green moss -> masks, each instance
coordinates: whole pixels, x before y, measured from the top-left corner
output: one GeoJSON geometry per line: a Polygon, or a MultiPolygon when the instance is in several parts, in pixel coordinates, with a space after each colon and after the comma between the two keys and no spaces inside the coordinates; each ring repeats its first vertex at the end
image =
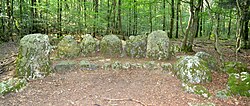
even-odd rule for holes
{"type": "Polygon", "coordinates": [[[212,78],[212,74],[210,70],[209,70],[205,61],[195,56],[185,56],[179,59],[178,60],[174,66],[174,72],[177,76],[180,79],[184,82],[191,83],[202,83],[211,82],[212,78]]]}
{"type": "Polygon", "coordinates": [[[11,78],[11,79],[4,81],[0,83],[0,95],[4,95],[11,92],[16,92],[20,90],[21,89],[26,86],[27,82],[25,79],[11,78]]]}
{"type": "Polygon", "coordinates": [[[213,56],[205,52],[198,52],[194,55],[198,57],[199,57],[199,58],[204,60],[207,64],[207,65],[210,70],[218,71],[222,70],[220,69],[220,65],[213,56]]]}
{"type": "Polygon", "coordinates": [[[58,63],[54,66],[54,70],[57,72],[67,71],[75,69],[77,66],[77,62],[75,61],[62,61],[58,63]]]}
{"type": "Polygon", "coordinates": [[[49,74],[52,70],[51,69],[51,63],[49,58],[50,50],[51,50],[49,42],[48,37],[47,35],[37,34],[30,34],[32,35],[27,35],[21,39],[20,44],[17,60],[16,67],[16,76],[20,78],[27,78],[29,79],[42,78],[49,74]]]}
{"type": "Polygon", "coordinates": [[[79,45],[78,45],[76,41],[72,36],[68,35],[69,36],[65,36],[58,44],[58,49],[57,47],[58,52],[57,53],[59,54],[57,54],[59,58],[73,58],[79,56],[80,50],[81,50],[79,45]]]}
{"type": "Polygon", "coordinates": [[[228,84],[229,90],[232,94],[237,95],[245,96],[250,97],[250,74],[246,72],[242,72],[238,74],[236,73],[232,73],[229,75],[228,84]]]}
{"type": "Polygon", "coordinates": [[[147,42],[147,49],[146,56],[149,58],[160,60],[167,60],[171,57],[170,46],[171,46],[170,41],[166,32],[158,30],[159,31],[155,31],[148,35],[147,42]]]}
{"type": "Polygon", "coordinates": [[[95,64],[88,62],[90,61],[83,60],[81,61],[80,62],[80,68],[83,70],[96,70],[99,66],[95,64]]]}
{"type": "Polygon", "coordinates": [[[171,63],[165,63],[161,64],[162,71],[166,72],[170,72],[171,71],[173,67],[171,63]]]}
{"type": "Polygon", "coordinates": [[[104,36],[100,43],[100,51],[103,55],[110,56],[121,56],[122,52],[122,43],[121,41],[117,36],[113,35],[108,35],[104,36]]]}
{"type": "Polygon", "coordinates": [[[207,89],[203,86],[201,85],[196,85],[187,83],[183,83],[182,85],[184,90],[187,92],[196,94],[201,96],[205,98],[209,98],[211,95],[207,89]]]}
{"type": "Polygon", "coordinates": [[[228,73],[228,74],[233,73],[234,73],[249,72],[247,68],[247,65],[243,63],[239,62],[225,62],[224,65],[225,63],[224,67],[225,65],[224,70],[224,71],[228,73]]]}
{"type": "Polygon", "coordinates": [[[87,56],[92,55],[95,53],[96,53],[98,45],[97,39],[96,41],[91,35],[87,34],[83,36],[83,39],[80,45],[81,47],[81,54],[82,52],[83,56],[87,56]]]}
{"type": "Polygon", "coordinates": [[[114,70],[118,70],[122,69],[122,63],[118,61],[115,62],[111,64],[111,68],[114,70]]]}
{"type": "Polygon", "coordinates": [[[127,40],[126,44],[125,49],[127,56],[134,58],[142,58],[146,57],[146,53],[147,41],[147,36],[145,35],[141,35],[137,36],[130,36],[129,40],[127,40]]]}
{"type": "Polygon", "coordinates": [[[216,97],[222,99],[227,99],[231,96],[230,92],[229,92],[226,90],[221,90],[216,92],[216,97]]]}

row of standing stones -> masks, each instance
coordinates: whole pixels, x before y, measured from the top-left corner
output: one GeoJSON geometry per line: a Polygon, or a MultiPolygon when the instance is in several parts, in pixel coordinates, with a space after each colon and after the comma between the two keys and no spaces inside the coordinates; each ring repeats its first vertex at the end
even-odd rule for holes
{"type": "MultiPolygon", "coordinates": [[[[173,69],[171,64],[156,64],[152,61],[144,64],[131,63],[127,63],[123,64],[119,62],[110,63],[99,66],[84,60],[80,62],[80,67],[87,69],[94,69],[99,67],[106,69],[110,67],[113,69],[131,69],[140,67],[154,69],[159,69],[158,66],[160,66],[162,70],[172,70],[177,77],[183,82],[183,87],[185,91],[193,93],[198,94],[208,99],[211,95],[205,87],[198,84],[204,83],[208,83],[212,81],[212,71],[227,70],[225,71],[229,74],[228,87],[226,90],[218,91],[218,97],[222,98],[226,98],[230,95],[233,94],[246,96],[250,97],[250,76],[245,65],[241,63],[237,62],[226,63],[226,69],[220,69],[219,64],[214,57],[207,53],[203,52],[199,52],[192,56],[181,56],[173,66],[173,69]]],[[[148,35],[131,36],[128,41],[124,41],[120,40],[117,36],[113,35],[108,35],[103,37],[101,41],[94,38],[88,34],[83,36],[82,42],[79,45],[72,36],[66,36],[58,43],[57,48],[57,54],[58,58],[72,58],[76,57],[80,55],[85,56],[90,56],[96,54],[99,50],[102,55],[113,57],[120,57],[126,55],[133,58],[151,58],[157,60],[167,60],[174,57],[174,53],[180,49],[171,44],[166,32],[162,31],[155,31],[148,35]]],[[[59,63],[54,67],[51,66],[51,60],[50,55],[52,48],[49,37],[47,35],[39,34],[30,34],[32,35],[27,35],[21,39],[20,44],[19,52],[17,60],[16,72],[16,76],[24,83],[23,79],[30,80],[38,78],[42,78],[46,76],[53,71],[60,70],[60,66],[64,66],[64,63],[70,65],[75,66],[76,63],[72,62],[67,62],[63,61],[63,62],[59,63]]],[[[5,93],[9,90],[13,91],[8,84],[8,81],[1,83],[0,93],[3,92],[5,93]]],[[[13,88],[16,84],[14,83],[10,86],[13,88]]]]}

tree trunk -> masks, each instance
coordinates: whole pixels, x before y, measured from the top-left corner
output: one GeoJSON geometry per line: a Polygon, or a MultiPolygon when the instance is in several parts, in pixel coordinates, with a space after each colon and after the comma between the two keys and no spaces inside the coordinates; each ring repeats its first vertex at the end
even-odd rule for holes
{"type": "Polygon", "coordinates": [[[170,26],[171,24],[170,28],[170,32],[169,35],[170,33],[169,37],[172,38],[173,33],[174,21],[174,0],[172,0],[171,5],[171,17],[170,26]]]}
{"type": "Polygon", "coordinates": [[[133,35],[137,35],[137,2],[138,1],[134,0],[134,22],[133,31],[133,35]]]}
{"type": "Polygon", "coordinates": [[[93,34],[93,37],[95,37],[98,32],[98,29],[96,27],[96,22],[98,22],[98,0],[94,0],[93,3],[94,1],[94,7],[93,5],[94,9],[94,13],[95,11],[94,17],[95,22],[94,20],[93,34]]]}
{"type": "Polygon", "coordinates": [[[177,0],[177,4],[176,15],[176,33],[175,38],[178,38],[179,36],[179,19],[180,5],[180,0],[177,0]]]}
{"type": "Polygon", "coordinates": [[[227,36],[229,40],[230,37],[231,29],[232,17],[232,10],[230,10],[229,19],[230,17],[229,21],[228,30],[227,36]]]}
{"type": "MultiPolygon", "coordinates": [[[[121,11],[121,7],[122,3],[121,0],[118,0],[118,29],[119,33],[117,34],[122,34],[123,30],[122,32],[122,22],[121,11]]],[[[125,37],[123,36],[124,41],[125,39],[125,37]]],[[[123,35],[124,35],[124,34],[123,33],[123,35]]]]}
{"type": "Polygon", "coordinates": [[[149,15],[150,29],[150,34],[153,30],[153,26],[152,17],[152,2],[150,2],[149,5],[149,14],[151,15],[149,15]]]}
{"type": "Polygon", "coordinates": [[[86,4],[86,0],[84,0],[84,23],[85,31],[87,28],[87,11],[86,4]]]}
{"type": "Polygon", "coordinates": [[[162,30],[165,31],[166,27],[166,0],[163,0],[163,12],[164,10],[163,16],[163,20],[162,24],[163,24],[162,30]]]}

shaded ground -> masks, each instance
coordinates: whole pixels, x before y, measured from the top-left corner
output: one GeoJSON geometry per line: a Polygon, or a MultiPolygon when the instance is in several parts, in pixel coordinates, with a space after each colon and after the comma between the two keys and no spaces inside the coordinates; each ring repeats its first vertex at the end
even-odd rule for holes
{"type": "MultiPolygon", "coordinates": [[[[109,71],[100,70],[92,71],[82,71],[77,69],[61,73],[54,73],[43,79],[32,81],[28,85],[22,92],[16,93],[11,93],[4,96],[0,97],[0,105],[4,106],[21,105],[47,106],[51,105],[62,106],[80,105],[85,106],[144,106],[160,106],[177,105],[184,106],[199,103],[213,103],[220,106],[233,106],[237,105],[242,106],[248,106],[250,103],[250,99],[245,97],[235,96],[228,99],[219,99],[215,97],[215,92],[226,88],[227,79],[228,75],[221,73],[213,73],[213,81],[210,83],[205,85],[213,95],[209,100],[196,95],[184,92],[181,87],[181,82],[174,76],[170,73],[159,70],[131,70],[109,71]]],[[[218,57],[211,42],[197,42],[194,48],[195,51],[205,51],[217,57],[218,57]]],[[[232,61],[235,59],[234,52],[231,46],[223,46],[223,52],[226,61],[232,61]]],[[[243,50],[240,54],[240,61],[247,63],[250,67],[250,52],[243,50]]],[[[135,62],[146,61],[144,60],[138,60],[125,58],[115,60],[122,61],[130,61],[135,62]]],[[[6,76],[5,74],[14,71],[8,71],[0,75],[1,76],[6,76]]],[[[13,51],[18,49],[12,47],[11,47],[13,51]]],[[[176,60],[172,60],[168,62],[173,62],[176,60]]],[[[180,55],[185,55],[182,52],[180,55]]],[[[176,42],[177,45],[180,42],[176,42]]],[[[10,46],[6,46],[7,49],[10,46]]],[[[2,53],[2,47],[0,53],[2,53]]],[[[75,60],[81,60],[80,58],[75,60]]]]}

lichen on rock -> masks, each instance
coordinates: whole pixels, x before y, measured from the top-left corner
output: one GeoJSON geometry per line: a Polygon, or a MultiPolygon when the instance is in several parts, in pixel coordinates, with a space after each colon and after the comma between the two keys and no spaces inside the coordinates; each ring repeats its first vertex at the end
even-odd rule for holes
{"type": "Polygon", "coordinates": [[[60,72],[69,71],[76,69],[77,65],[77,62],[76,61],[66,60],[64,61],[60,61],[59,63],[55,64],[54,69],[56,72],[60,72]]]}
{"type": "Polygon", "coordinates": [[[166,32],[158,30],[159,31],[154,31],[150,34],[148,35],[147,42],[147,49],[146,56],[149,58],[160,60],[166,60],[170,58],[171,56],[171,54],[170,49],[171,45],[170,41],[166,32]]]}
{"type": "Polygon", "coordinates": [[[122,52],[122,43],[120,39],[115,35],[107,35],[103,37],[100,43],[100,51],[103,55],[110,56],[114,56],[112,57],[117,56],[121,56],[122,52]]]}
{"type": "Polygon", "coordinates": [[[207,64],[205,61],[195,56],[184,56],[178,60],[174,66],[174,71],[178,77],[179,78],[184,82],[191,83],[203,83],[210,82],[212,79],[211,71],[208,69],[207,64]]]}
{"type": "Polygon", "coordinates": [[[147,43],[147,36],[145,35],[140,35],[138,36],[130,36],[126,43],[125,49],[127,56],[134,58],[142,58],[146,57],[147,43]]]}
{"type": "Polygon", "coordinates": [[[92,55],[95,53],[96,53],[96,52],[98,48],[96,47],[98,47],[98,43],[96,39],[95,39],[89,34],[85,34],[87,35],[84,35],[80,45],[81,47],[81,52],[83,56],[87,56],[92,55]]]}
{"type": "Polygon", "coordinates": [[[38,78],[42,78],[49,74],[52,70],[51,69],[51,62],[49,58],[49,55],[51,50],[48,37],[47,35],[39,34],[31,34],[23,37],[20,42],[19,52],[18,54],[16,68],[16,75],[21,78],[33,79],[38,78]]]}
{"type": "Polygon", "coordinates": [[[73,37],[74,36],[68,35],[64,37],[58,44],[58,49],[57,49],[59,59],[60,58],[73,58],[79,56],[80,50],[81,50],[80,47],[77,42],[73,37]]]}
{"type": "Polygon", "coordinates": [[[220,65],[219,64],[213,56],[205,52],[198,52],[194,55],[202,59],[207,62],[207,65],[210,70],[219,71],[220,71],[220,66],[219,68],[220,65]]]}

